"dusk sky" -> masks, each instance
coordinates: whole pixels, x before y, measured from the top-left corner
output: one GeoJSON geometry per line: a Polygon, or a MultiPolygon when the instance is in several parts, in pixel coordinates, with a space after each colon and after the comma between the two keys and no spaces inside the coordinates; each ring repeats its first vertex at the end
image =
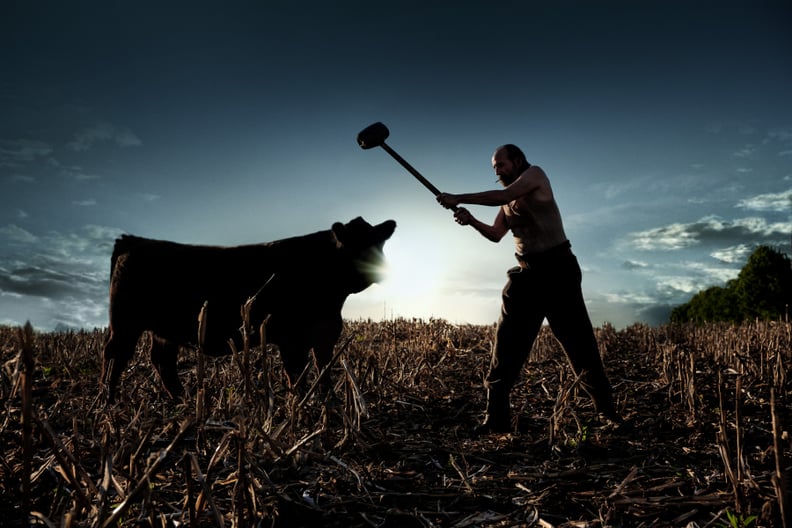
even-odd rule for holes
{"type": "MultiPolygon", "coordinates": [[[[399,225],[385,248],[390,270],[385,281],[347,299],[345,318],[437,317],[456,323],[486,324],[496,322],[506,270],[515,264],[511,236],[494,245],[468,227],[458,226],[431,194],[381,149],[361,151],[354,138],[366,126],[380,120],[390,128],[389,144],[443,191],[456,193],[498,188],[489,160],[496,145],[514,143],[549,174],[571,243],[584,271],[583,290],[594,325],[663,324],[672,308],[700,290],[733,279],[757,244],[767,244],[789,253],[792,224],[792,3],[760,1],[643,1],[639,2],[431,1],[152,2],[4,0],[0,12],[0,324],[33,324],[36,329],[106,327],[110,257],[114,237],[127,233],[182,242],[224,245],[263,242],[329,229],[332,223],[362,216],[372,224],[393,218],[399,225]]],[[[492,221],[495,208],[469,207],[480,219],[492,221]]]]}

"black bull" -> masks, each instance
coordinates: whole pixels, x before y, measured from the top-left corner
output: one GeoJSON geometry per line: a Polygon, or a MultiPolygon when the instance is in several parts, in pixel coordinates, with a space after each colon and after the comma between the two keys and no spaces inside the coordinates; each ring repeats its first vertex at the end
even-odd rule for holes
{"type": "Polygon", "coordinates": [[[198,340],[198,313],[207,301],[207,323],[203,351],[211,356],[230,354],[229,339],[241,348],[241,308],[249,298],[256,296],[250,312],[251,328],[257,329],[268,315],[267,341],[278,345],[284,368],[292,381],[305,368],[312,348],[319,368],[328,363],[343,326],[341,310],[348,295],[362,291],[378,279],[376,271],[383,260],[382,247],[397,225],[391,219],[374,227],[359,217],[346,224],[335,223],[330,230],[268,243],[230,247],[188,245],[124,235],[116,241],[111,263],[109,331],[103,354],[102,378],[106,385],[108,400],[113,401],[120,377],[134,353],[139,338],[146,330],[151,333],[150,358],[169,394],[175,398],[183,392],[177,371],[177,357],[180,346],[194,347],[198,340]]]}

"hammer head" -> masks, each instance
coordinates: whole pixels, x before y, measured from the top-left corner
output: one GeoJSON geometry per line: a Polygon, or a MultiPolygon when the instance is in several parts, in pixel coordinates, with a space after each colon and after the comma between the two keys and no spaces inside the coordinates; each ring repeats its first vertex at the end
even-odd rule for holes
{"type": "Polygon", "coordinates": [[[364,149],[369,149],[382,146],[389,135],[389,130],[382,122],[377,122],[362,130],[357,136],[357,141],[360,147],[364,149]]]}

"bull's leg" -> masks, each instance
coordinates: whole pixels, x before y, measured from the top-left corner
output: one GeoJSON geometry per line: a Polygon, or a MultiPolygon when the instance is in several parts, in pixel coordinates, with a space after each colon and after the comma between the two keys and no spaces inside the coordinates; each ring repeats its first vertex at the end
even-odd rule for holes
{"type": "Polygon", "coordinates": [[[182,395],[183,388],[178,376],[177,362],[179,347],[172,342],[152,334],[150,350],[150,357],[153,365],[161,381],[170,397],[176,399],[182,395]]]}
{"type": "MultiPolygon", "coordinates": [[[[341,333],[343,326],[343,321],[340,318],[329,321],[323,321],[316,325],[314,332],[314,341],[313,345],[314,357],[317,373],[321,373],[323,368],[327,366],[332,358],[336,343],[341,333]]],[[[321,395],[326,395],[331,391],[333,384],[328,371],[320,381],[318,388],[321,395]]]]}
{"type": "MultiPolygon", "coordinates": [[[[316,365],[319,371],[328,364],[332,356],[334,347],[343,327],[343,322],[340,316],[329,319],[321,319],[308,327],[284,333],[285,337],[277,341],[283,365],[289,380],[290,385],[294,384],[305,369],[309,364],[309,352],[313,348],[316,365]]],[[[329,383],[329,378],[325,377],[326,383],[329,383]]]]}
{"type": "Polygon", "coordinates": [[[319,371],[327,365],[331,359],[337,341],[341,333],[343,326],[341,318],[337,320],[322,322],[317,325],[314,331],[315,337],[313,347],[316,364],[319,371]]]}
{"type": "Polygon", "coordinates": [[[308,359],[309,347],[298,345],[291,343],[279,343],[278,346],[283,366],[286,374],[289,387],[293,387],[296,382],[308,364],[308,359]]]}
{"type": "Polygon", "coordinates": [[[134,355],[137,342],[139,335],[131,333],[126,333],[122,334],[115,331],[111,325],[108,336],[104,346],[103,353],[102,370],[101,379],[107,391],[107,401],[110,403],[114,402],[116,389],[121,376],[127,365],[134,355]]]}

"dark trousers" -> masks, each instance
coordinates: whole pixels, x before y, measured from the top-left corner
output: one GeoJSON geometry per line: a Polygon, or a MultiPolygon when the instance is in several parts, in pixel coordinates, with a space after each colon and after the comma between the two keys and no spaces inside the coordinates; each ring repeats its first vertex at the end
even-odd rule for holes
{"type": "Polygon", "coordinates": [[[581,287],[582,274],[576,258],[567,245],[559,251],[551,251],[549,256],[539,256],[521,266],[509,270],[507,283],[502,292],[502,307],[490,369],[486,382],[488,392],[487,421],[504,423],[509,420],[509,394],[529,354],[543,322],[547,318],[550,328],[562,346],[575,373],[585,372],[581,381],[583,387],[593,400],[597,410],[610,418],[617,416],[610,384],[604,370],[597,343],[583,297],[581,287]]]}

